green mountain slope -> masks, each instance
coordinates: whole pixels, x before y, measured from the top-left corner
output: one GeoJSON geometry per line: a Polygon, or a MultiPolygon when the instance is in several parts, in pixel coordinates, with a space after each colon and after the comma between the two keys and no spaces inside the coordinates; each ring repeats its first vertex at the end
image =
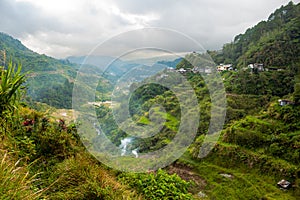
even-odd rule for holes
{"type": "MultiPolygon", "coordinates": [[[[46,103],[49,105],[59,108],[72,108],[72,95],[73,83],[76,77],[80,65],[78,64],[71,63],[67,60],[58,60],[48,56],[39,54],[32,51],[26,47],[18,40],[4,33],[0,33],[0,65],[5,65],[7,68],[7,63],[11,60],[15,63],[21,63],[22,65],[23,72],[27,72],[28,79],[25,85],[27,88],[27,95],[31,100],[46,103]]],[[[100,82],[103,80],[100,73],[92,70],[85,72],[87,76],[92,74],[98,78],[100,82]]],[[[104,83],[100,86],[105,89],[105,88],[109,87],[109,83],[104,83]]],[[[92,88],[85,88],[86,91],[92,92],[92,88]]]]}
{"type": "Polygon", "coordinates": [[[292,1],[289,4],[278,9],[270,15],[267,21],[262,21],[253,27],[248,29],[244,34],[240,34],[235,37],[233,42],[224,45],[222,51],[210,51],[211,56],[213,57],[216,63],[233,63],[235,67],[239,68],[244,67],[251,63],[262,63],[268,67],[277,67],[285,69],[294,65],[299,62],[300,56],[300,4],[294,5],[292,1]]]}

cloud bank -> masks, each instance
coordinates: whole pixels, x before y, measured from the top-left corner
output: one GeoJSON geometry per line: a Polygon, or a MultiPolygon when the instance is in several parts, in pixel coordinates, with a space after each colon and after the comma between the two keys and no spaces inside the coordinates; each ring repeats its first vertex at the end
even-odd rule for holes
{"type": "MultiPolygon", "coordinates": [[[[98,44],[105,41],[111,37],[123,32],[141,28],[154,27],[159,27],[176,30],[190,36],[203,45],[205,49],[220,49],[224,43],[230,42],[237,34],[242,33],[248,28],[253,26],[260,21],[267,19],[270,14],[277,8],[288,3],[290,0],[229,0],[225,1],[217,0],[190,0],[182,1],[166,0],[162,1],[152,0],[135,1],[131,0],[113,0],[109,1],[87,0],[0,0],[0,11],[1,15],[0,26],[0,31],[11,35],[19,39],[29,48],[39,53],[43,53],[58,58],[64,58],[71,55],[83,55],[87,54],[98,44]]],[[[178,49],[182,48],[182,51],[187,48],[182,44],[178,44],[178,49]]],[[[157,40],[162,41],[166,36],[161,34],[157,40]]],[[[300,0],[294,0],[294,3],[299,3],[300,0]]]]}

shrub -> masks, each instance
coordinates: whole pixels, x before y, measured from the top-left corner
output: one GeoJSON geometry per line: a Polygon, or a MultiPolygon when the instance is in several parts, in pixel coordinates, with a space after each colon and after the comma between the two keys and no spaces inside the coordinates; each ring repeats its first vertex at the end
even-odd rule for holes
{"type": "Polygon", "coordinates": [[[156,173],[142,174],[135,173],[121,174],[119,177],[120,180],[131,187],[137,189],[138,192],[143,195],[145,199],[157,200],[166,199],[182,199],[186,200],[189,199],[193,199],[192,195],[188,193],[188,188],[192,183],[181,179],[177,174],[170,175],[166,172],[162,170],[158,170],[156,173]]]}

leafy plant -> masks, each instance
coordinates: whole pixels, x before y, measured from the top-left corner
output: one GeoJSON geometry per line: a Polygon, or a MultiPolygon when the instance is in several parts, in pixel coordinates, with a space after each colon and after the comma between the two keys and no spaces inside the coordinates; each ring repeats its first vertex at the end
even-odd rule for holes
{"type": "Polygon", "coordinates": [[[0,115],[1,117],[6,110],[12,111],[17,108],[21,94],[21,87],[22,85],[25,81],[25,74],[21,74],[21,70],[22,68],[20,64],[16,69],[16,66],[11,62],[10,62],[7,69],[1,68],[0,69],[0,115]]]}
{"type": "Polygon", "coordinates": [[[126,174],[124,173],[119,176],[119,180],[127,184],[133,188],[137,189],[138,192],[142,194],[145,199],[159,200],[166,199],[182,199],[186,200],[189,199],[193,199],[192,195],[188,193],[188,188],[193,183],[186,181],[182,179],[176,174],[171,175],[163,170],[159,169],[156,173],[140,174],[134,173],[130,173],[126,174]]]}

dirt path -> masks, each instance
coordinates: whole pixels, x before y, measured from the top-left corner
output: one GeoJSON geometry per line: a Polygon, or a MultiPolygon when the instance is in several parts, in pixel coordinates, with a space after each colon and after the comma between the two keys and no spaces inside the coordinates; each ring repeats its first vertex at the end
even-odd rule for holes
{"type": "Polygon", "coordinates": [[[173,174],[175,173],[179,176],[184,180],[188,181],[192,181],[196,184],[189,189],[190,192],[195,194],[204,189],[207,184],[206,181],[193,171],[193,169],[184,165],[180,164],[171,164],[173,165],[169,166],[167,170],[169,174],[173,174]]]}

